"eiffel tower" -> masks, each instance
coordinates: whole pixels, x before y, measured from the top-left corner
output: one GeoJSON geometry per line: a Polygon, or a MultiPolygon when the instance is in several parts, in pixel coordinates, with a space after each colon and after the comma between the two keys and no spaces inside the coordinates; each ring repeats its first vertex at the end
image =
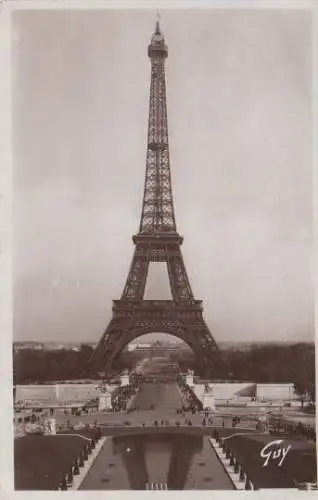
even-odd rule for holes
{"type": "Polygon", "coordinates": [[[120,354],[123,348],[134,339],[144,334],[157,332],[171,334],[181,339],[189,345],[199,360],[201,375],[221,377],[220,370],[223,365],[218,347],[203,318],[202,301],[194,298],[181,252],[182,237],[177,231],[171,183],[169,151],[165,75],[165,60],[168,55],[168,50],[158,21],[148,49],[148,55],[151,61],[151,77],[146,168],[141,220],[138,234],[133,236],[135,248],[127,280],[120,300],[113,300],[112,318],[89,361],[87,368],[89,372],[101,370],[107,374],[111,369],[112,363],[120,354]],[[144,300],[144,295],[149,265],[152,262],[166,262],[171,291],[172,300],[144,300]]]}

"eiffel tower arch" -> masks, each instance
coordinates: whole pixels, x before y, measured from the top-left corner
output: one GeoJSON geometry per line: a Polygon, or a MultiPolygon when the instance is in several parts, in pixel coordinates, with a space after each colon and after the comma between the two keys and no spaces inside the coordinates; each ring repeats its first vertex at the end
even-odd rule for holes
{"type": "Polygon", "coordinates": [[[148,49],[148,55],[151,61],[151,75],[145,183],[139,232],[132,237],[135,249],[125,286],[120,300],[113,300],[112,317],[90,360],[87,368],[89,372],[110,371],[112,364],[126,345],[134,339],[144,334],[156,332],[171,334],[181,339],[188,344],[200,361],[201,374],[212,376],[219,376],[223,365],[218,347],[203,317],[202,301],[194,298],[181,251],[183,239],[177,231],[171,183],[167,115],[165,72],[165,60],[168,55],[168,50],[158,21],[148,49]],[[149,266],[150,262],[165,262],[167,266],[172,300],[145,300],[144,296],[149,266]]]}

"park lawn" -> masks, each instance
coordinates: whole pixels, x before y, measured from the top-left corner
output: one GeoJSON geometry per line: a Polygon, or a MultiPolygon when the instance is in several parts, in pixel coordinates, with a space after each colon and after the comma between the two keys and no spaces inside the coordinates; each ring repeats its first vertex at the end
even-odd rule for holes
{"type": "Polygon", "coordinates": [[[272,441],[281,438],[268,435],[258,435],[238,435],[228,438],[226,442],[230,449],[239,460],[245,471],[257,489],[268,488],[296,488],[296,483],[307,482],[317,482],[316,449],[314,444],[310,443],[303,439],[291,438],[283,439],[282,447],[292,446],[282,464],[279,468],[276,460],[269,461],[266,467],[263,466],[265,459],[260,456],[261,449],[268,443],[272,441]]]}
{"type": "MultiPolygon", "coordinates": [[[[15,472],[14,476],[15,490],[52,490],[56,488],[59,483],[69,471],[74,462],[79,456],[88,442],[78,436],[70,436],[72,434],[64,436],[54,435],[56,436],[27,435],[15,440],[14,445],[14,466],[15,472]]],[[[79,433],[89,435],[88,431],[79,433]]]]}

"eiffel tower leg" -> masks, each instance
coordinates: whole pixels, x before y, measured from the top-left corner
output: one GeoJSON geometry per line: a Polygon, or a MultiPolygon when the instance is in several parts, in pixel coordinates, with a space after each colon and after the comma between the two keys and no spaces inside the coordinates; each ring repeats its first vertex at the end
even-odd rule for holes
{"type": "Polygon", "coordinates": [[[227,371],[223,361],[222,356],[215,341],[210,332],[207,326],[202,319],[202,324],[199,329],[196,329],[194,334],[200,338],[202,354],[202,372],[203,376],[210,377],[221,377],[225,375],[227,371]]]}
{"type": "Polygon", "coordinates": [[[180,247],[179,245],[169,245],[166,249],[166,256],[171,290],[173,298],[176,302],[187,300],[193,301],[194,299],[190,284],[184,263],[180,247]]]}
{"type": "MultiPolygon", "coordinates": [[[[195,350],[201,351],[200,359],[201,361],[201,372],[203,376],[213,376],[213,373],[220,373],[220,364],[221,356],[216,343],[201,315],[199,320],[196,319],[192,327],[188,325],[188,335],[191,343],[198,343],[200,347],[195,350]]],[[[172,293],[174,300],[178,302],[187,301],[194,301],[193,295],[179,244],[173,246],[168,246],[166,250],[167,263],[172,293]]]]}
{"type": "Polygon", "coordinates": [[[88,373],[106,372],[106,374],[110,373],[113,361],[120,347],[120,351],[124,346],[123,337],[125,337],[124,333],[127,329],[127,321],[116,317],[112,319],[105,332],[95,349],[88,363],[86,371],[88,373]]]}
{"type": "Polygon", "coordinates": [[[122,300],[141,300],[143,297],[145,288],[149,265],[149,246],[145,246],[137,245],[134,254],[128,276],[124,289],[122,296],[122,300]]]}
{"type": "Polygon", "coordinates": [[[189,325],[187,329],[187,339],[189,339],[188,343],[191,347],[197,358],[200,364],[199,372],[201,376],[209,378],[219,378],[224,377],[227,371],[223,361],[222,356],[218,348],[216,343],[211,334],[203,319],[202,320],[202,324],[198,329],[198,326],[193,326],[189,325]]]}

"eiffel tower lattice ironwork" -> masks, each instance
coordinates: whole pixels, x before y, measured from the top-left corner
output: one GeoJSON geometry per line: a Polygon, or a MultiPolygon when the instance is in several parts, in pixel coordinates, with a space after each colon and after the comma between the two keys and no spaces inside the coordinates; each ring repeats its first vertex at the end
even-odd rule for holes
{"type": "Polygon", "coordinates": [[[114,300],[112,318],[104,334],[100,340],[88,364],[88,370],[109,372],[114,361],[128,343],[141,335],[154,332],[168,333],[178,337],[187,343],[200,360],[201,373],[212,376],[218,372],[223,365],[218,347],[203,318],[202,302],[194,298],[180,248],[184,239],[177,233],[171,184],[167,116],[165,72],[165,61],[168,51],[158,20],[148,50],[148,55],[151,61],[151,77],[146,168],[142,211],[139,232],[133,238],[135,249],[127,280],[120,300],[114,300]],[[149,265],[152,262],[163,262],[167,264],[172,300],[144,300],[144,295],[149,265]]]}

